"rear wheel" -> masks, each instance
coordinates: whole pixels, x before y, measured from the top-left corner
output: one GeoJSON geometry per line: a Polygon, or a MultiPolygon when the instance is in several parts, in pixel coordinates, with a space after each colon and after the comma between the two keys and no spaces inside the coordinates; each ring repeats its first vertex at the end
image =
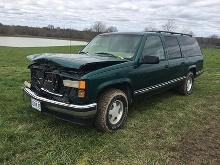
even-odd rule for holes
{"type": "Polygon", "coordinates": [[[190,95],[192,93],[194,82],[194,74],[190,71],[187,75],[185,79],[185,81],[184,79],[182,83],[179,87],[179,92],[184,95],[190,95]]]}
{"type": "Polygon", "coordinates": [[[98,103],[98,110],[96,120],[96,126],[99,130],[104,131],[110,132],[114,130],[116,130],[122,127],[124,124],[127,118],[128,108],[128,100],[126,94],[122,91],[118,89],[111,89],[102,94],[99,98],[98,103]]]}

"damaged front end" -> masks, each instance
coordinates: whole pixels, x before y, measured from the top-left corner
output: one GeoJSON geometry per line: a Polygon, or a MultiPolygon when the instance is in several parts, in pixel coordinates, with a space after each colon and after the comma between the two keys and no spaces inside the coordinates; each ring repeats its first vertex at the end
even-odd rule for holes
{"type": "Polygon", "coordinates": [[[77,82],[85,82],[80,79],[87,72],[83,72],[77,69],[70,68],[66,68],[50,62],[42,61],[38,61],[32,63],[29,67],[31,74],[31,78],[30,82],[25,81],[24,86],[24,91],[26,95],[30,99],[29,101],[32,107],[40,111],[54,115],[56,117],[76,123],[87,123],[91,121],[96,112],[97,103],[85,103],[85,83],[83,89],[80,89],[83,87],[77,86],[77,82]],[[38,104],[37,106],[33,104],[38,104]],[[84,92],[82,95],[82,91],[84,92]],[[75,86],[72,85],[75,84],[75,86]]]}
{"type": "Polygon", "coordinates": [[[32,63],[28,68],[30,69],[31,73],[31,90],[41,96],[50,99],[66,103],[82,104],[85,103],[86,91],[85,87],[81,87],[87,85],[85,81],[81,79],[82,76],[92,71],[120,63],[125,62],[125,60],[108,57],[102,57],[93,55],[83,54],[50,54],[47,53],[43,54],[39,54],[31,55],[27,57],[32,63]]]}
{"type": "Polygon", "coordinates": [[[96,115],[97,107],[97,103],[91,102],[87,98],[88,83],[87,80],[81,79],[84,75],[95,70],[116,64],[124,62],[125,61],[112,58],[84,55],[77,55],[55,54],[42,54],[40,55],[33,55],[26,57],[33,63],[28,67],[31,72],[31,82],[24,82],[24,91],[31,100],[32,107],[43,112],[48,112],[54,114],[59,117],[68,121],[74,119],[74,117],[78,118],[92,118],[96,115]]]}
{"type": "Polygon", "coordinates": [[[45,63],[34,63],[29,66],[29,68],[31,72],[31,90],[32,90],[39,95],[46,98],[66,103],[75,103],[80,102],[80,99],[78,99],[78,89],[76,88],[69,87],[64,85],[63,81],[67,80],[78,81],[83,74],[83,73],[75,71],[67,70],[64,69],[53,64],[45,63]]]}

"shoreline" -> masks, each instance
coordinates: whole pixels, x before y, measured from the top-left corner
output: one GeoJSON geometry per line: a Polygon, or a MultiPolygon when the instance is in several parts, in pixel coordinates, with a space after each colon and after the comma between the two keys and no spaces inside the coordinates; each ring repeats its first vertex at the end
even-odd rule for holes
{"type": "Polygon", "coordinates": [[[61,39],[47,38],[34,37],[26,36],[0,36],[0,46],[15,47],[41,47],[66,46],[74,46],[79,45],[83,46],[87,45],[88,42],[84,41],[74,40],[65,40],[61,39]]]}
{"type": "MultiPolygon", "coordinates": [[[[70,38],[60,38],[56,37],[58,38],[54,37],[50,37],[40,36],[24,35],[6,35],[0,34],[0,37],[17,37],[32,38],[37,38],[46,39],[50,39],[63,40],[70,41],[70,38]]],[[[78,41],[89,42],[89,40],[77,39],[78,38],[75,39],[71,38],[71,41],[78,41]]]]}

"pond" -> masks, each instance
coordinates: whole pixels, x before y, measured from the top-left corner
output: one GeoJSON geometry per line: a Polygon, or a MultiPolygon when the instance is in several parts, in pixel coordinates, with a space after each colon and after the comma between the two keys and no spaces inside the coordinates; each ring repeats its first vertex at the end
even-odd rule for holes
{"type": "Polygon", "coordinates": [[[83,41],[79,41],[71,40],[73,41],[68,40],[52,39],[43,38],[39,38],[21,37],[10,37],[0,36],[0,46],[18,47],[41,47],[58,46],[66,46],[70,45],[70,42],[72,46],[77,45],[85,45],[88,43],[83,41]]]}

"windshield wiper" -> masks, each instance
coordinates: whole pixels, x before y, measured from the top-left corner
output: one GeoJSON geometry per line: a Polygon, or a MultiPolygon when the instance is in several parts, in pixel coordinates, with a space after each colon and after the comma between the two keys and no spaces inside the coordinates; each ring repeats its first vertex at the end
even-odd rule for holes
{"type": "Polygon", "coordinates": [[[117,58],[124,59],[123,57],[114,55],[114,54],[109,53],[105,52],[99,52],[94,54],[101,54],[106,55],[117,58]]]}

